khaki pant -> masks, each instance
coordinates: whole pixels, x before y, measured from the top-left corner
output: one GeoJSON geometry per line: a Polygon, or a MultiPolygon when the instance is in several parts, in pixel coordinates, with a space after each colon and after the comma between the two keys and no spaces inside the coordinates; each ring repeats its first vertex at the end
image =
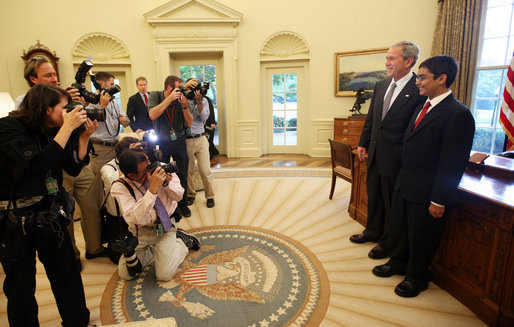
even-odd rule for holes
{"type": "MultiPolygon", "coordinates": [[[[99,207],[95,199],[95,195],[98,191],[94,182],[95,178],[89,166],[84,166],[77,177],[72,177],[63,170],[63,186],[68,193],[73,196],[80,207],[82,213],[81,226],[84,237],[86,250],[89,254],[96,254],[102,251],[101,238],[101,219],[99,211],[99,207]]],[[[68,225],[68,229],[74,249],[76,257],[79,258],[80,253],[75,243],[73,223],[68,225]]]]}
{"type": "Polygon", "coordinates": [[[96,200],[98,204],[98,207],[100,207],[103,199],[103,186],[101,178],[100,169],[106,164],[110,161],[115,158],[116,154],[113,146],[106,146],[98,144],[94,144],[95,151],[95,155],[90,155],[91,160],[90,165],[92,171],[95,177],[95,183],[97,186],[96,200]]]}
{"type": "Polygon", "coordinates": [[[186,139],[187,151],[189,159],[188,174],[188,182],[187,193],[188,197],[196,197],[196,192],[194,189],[194,183],[193,179],[195,158],[197,159],[200,174],[205,192],[205,197],[208,199],[214,198],[214,193],[212,185],[212,175],[210,165],[209,145],[206,136],[196,138],[186,139]]]}
{"type": "MultiPolygon", "coordinates": [[[[182,263],[189,251],[181,239],[176,238],[176,229],[172,228],[169,232],[157,236],[154,227],[139,227],[137,232],[139,243],[135,250],[136,255],[144,268],[154,260],[156,279],[159,281],[168,281],[172,279],[181,263],[182,263]]],[[[128,274],[125,258],[122,254],[118,264],[118,273],[121,279],[128,280],[134,278],[128,274]]],[[[131,233],[136,234],[135,228],[130,228],[131,233]]]]}

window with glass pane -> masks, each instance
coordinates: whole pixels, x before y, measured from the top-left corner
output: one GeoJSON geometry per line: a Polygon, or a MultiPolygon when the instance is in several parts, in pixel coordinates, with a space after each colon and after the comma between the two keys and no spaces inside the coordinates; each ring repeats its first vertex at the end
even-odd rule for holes
{"type": "Polygon", "coordinates": [[[298,112],[297,101],[297,74],[272,74],[272,93],[273,131],[273,145],[278,146],[290,146],[297,145],[297,116],[298,112]]]}
{"type": "Polygon", "coordinates": [[[471,104],[476,124],[476,128],[472,150],[477,151],[496,154],[503,151],[503,146],[505,139],[505,134],[499,122],[499,113],[501,109],[503,94],[508,66],[513,55],[514,47],[514,0],[488,0],[487,7],[484,17],[485,24],[481,37],[481,44],[476,72],[474,97],[471,104]]]}
{"type": "MultiPolygon", "coordinates": [[[[206,96],[210,98],[212,102],[214,109],[214,113],[216,122],[218,122],[217,90],[216,77],[216,65],[179,65],[179,71],[180,77],[185,81],[191,78],[195,78],[201,83],[206,82],[210,83],[208,92],[207,92],[206,96]]],[[[218,125],[216,125],[213,144],[219,145],[219,136],[218,125]]]]}

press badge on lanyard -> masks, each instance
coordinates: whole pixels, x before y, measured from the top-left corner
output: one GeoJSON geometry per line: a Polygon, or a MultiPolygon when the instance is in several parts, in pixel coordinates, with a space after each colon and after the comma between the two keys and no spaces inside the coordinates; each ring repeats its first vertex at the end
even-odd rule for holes
{"type": "Polygon", "coordinates": [[[172,129],[170,132],[170,137],[171,141],[173,141],[177,140],[177,137],[175,131],[172,129]]]}
{"type": "Polygon", "coordinates": [[[47,192],[49,195],[53,195],[57,194],[58,188],[57,182],[54,178],[50,176],[45,179],[46,189],[47,187],[47,192]]]}
{"type": "Polygon", "coordinates": [[[163,235],[163,228],[161,223],[157,222],[156,224],[155,222],[155,228],[157,237],[158,236],[163,235]]]}

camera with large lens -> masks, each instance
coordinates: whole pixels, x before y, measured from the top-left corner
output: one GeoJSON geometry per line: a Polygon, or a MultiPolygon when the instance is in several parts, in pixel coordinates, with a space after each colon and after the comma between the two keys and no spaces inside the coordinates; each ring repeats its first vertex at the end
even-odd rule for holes
{"type": "Polygon", "coordinates": [[[200,91],[201,96],[205,96],[209,90],[210,84],[209,82],[204,82],[201,84],[199,84],[195,87],[191,89],[190,90],[182,86],[179,87],[179,91],[189,100],[193,100],[195,96],[195,91],[200,91]]]}
{"type": "Polygon", "coordinates": [[[71,87],[77,89],[86,102],[98,104],[100,100],[100,95],[101,91],[107,92],[111,97],[110,101],[114,100],[114,95],[119,92],[120,92],[121,88],[117,85],[115,85],[109,89],[101,88],[100,83],[96,80],[95,75],[91,74],[90,75],[91,80],[96,89],[100,89],[100,93],[95,93],[87,90],[84,84],[87,76],[94,64],[92,62],[90,57],[81,63],[76,73],[75,78],[76,83],[73,83],[71,87]]]}
{"type": "MultiPolygon", "coordinates": [[[[81,109],[86,111],[87,118],[91,120],[96,120],[100,122],[104,122],[106,117],[106,115],[105,108],[82,108],[84,109],[81,109]]],[[[68,104],[63,108],[67,108],[67,112],[69,112],[76,108],[76,107],[80,105],[84,105],[80,102],[75,101],[68,104]]]]}
{"type": "Polygon", "coordinates": [[[167,173],[177,173],[178,169],[175,161],[173,161],[169,163],[165,163],[158,161],[153,161],[155,162],[151,162],[147,167],[147,169],[150,173],[154,173],[152,172],[159,167],[160,167],[167,173]]]}
{"type": "Polygon", "coordinates": [[[132,233],[128,231],[124,231],[111,243],[111,247],[113,251],[120,254],[129,255],[133,254],[138,244],[138,239],[132,233]]]}

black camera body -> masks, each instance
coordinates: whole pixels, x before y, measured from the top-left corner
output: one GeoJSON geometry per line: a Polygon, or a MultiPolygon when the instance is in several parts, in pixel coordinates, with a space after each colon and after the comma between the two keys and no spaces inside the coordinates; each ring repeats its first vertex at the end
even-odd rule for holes
{"type": "MultiPolygon", "coordinates": [[[[96,120],[100,122],[104,122],[106,117],[106,113],[105,108],[84,108],[81,110],[85,110],[86,112],[87,117],[91,120],[96,120]]],[[[63,107],[67,109],[67,112],[69,112],[76,108],[77,106],[82,105],[84,105],[80,102],[72,102],[63,107]]]]}
{"type": "Polygon", "coordinates": [[[98,104],[100,100],[100,93],[103,91],[107,92],[111,97],[110,101],[114,100],[114,95],[119,92],[120,92],[121,88],[117,85],[115,85],[109,89],[101,88],[100,83],[96,79],[95,75],[91,74],[90,77],[93,84],[95,88],[99,90],[99,93],[92,92],[86,89],[84,85],[87,76],[90,70],[94,64],[91,62],[90,57],[83,61],[76,72],[75,79],[76,82],[72,84],[72,88],[76,88],[84,99],[87,102],[95,104],[98,104]]]}
{"type": "Polygon", "coordinates": [[[165,163],[158,161],[153,161],[147,166],[147,170],[152,173],[153,171],[159,167],[160,167],[167,173],[177,173],[178,169],[175,161],[173,161],[169,163],[165,163]]]}
{"type": "Polygon", "coordinates": [[[138,244],[138,239],[132,233],[128,231],[123,231],[125,232],[121,232],[119,236],[111,243],[111,247],[114,252],[120,254],[129,255],[133,254],[138,244]]]}
{"type": "Polygon", "coordinates": [[[182,86],[179,87],[179,91],[189,100],[193,100],[195,95],[195,91],[199,91],[202,96],[206,95],[210,87],[210,83],[208,82],[203,82],[202,84],[198,84],[196,87],[189,90],[186,88],[182,86]]]}

